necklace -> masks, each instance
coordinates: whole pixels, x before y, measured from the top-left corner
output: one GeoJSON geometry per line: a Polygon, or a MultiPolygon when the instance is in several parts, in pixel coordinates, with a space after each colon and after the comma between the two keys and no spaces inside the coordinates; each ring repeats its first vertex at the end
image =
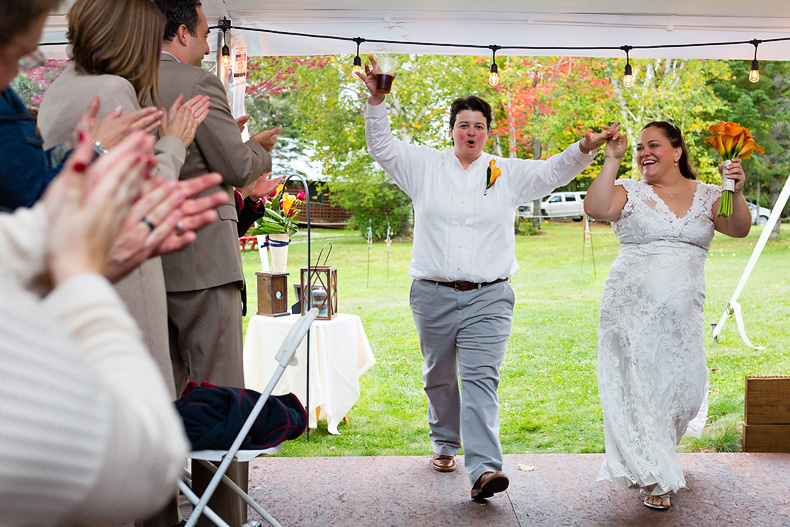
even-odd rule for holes
{"type": "MultiPolygon", "coordinates": [[[[674,197],[674,193],[670,193],[663,189],[660,189],[664,192],[666,192],[669,197],[672,198],[674,197]]],[[[656,187],[654,184],[653,188],[655,192],[656,190],[661,187],[656,187]]]]}

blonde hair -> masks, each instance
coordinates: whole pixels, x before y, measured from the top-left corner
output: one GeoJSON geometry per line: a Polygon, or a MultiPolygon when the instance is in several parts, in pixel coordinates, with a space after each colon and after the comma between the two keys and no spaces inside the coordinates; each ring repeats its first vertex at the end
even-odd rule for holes
{"type": "Polygon", "coordinates": [[[157,87],[161,48],[166,21],[164,16],[151,0],[77,0],[68,13],[68,28],[67,37],[72,47],[72,58],[78,72],[90,74],[110,74],[122,77],[129,81],[134,88],[141,106],[149,99],[157,105],[158,95],[157,87]]]}

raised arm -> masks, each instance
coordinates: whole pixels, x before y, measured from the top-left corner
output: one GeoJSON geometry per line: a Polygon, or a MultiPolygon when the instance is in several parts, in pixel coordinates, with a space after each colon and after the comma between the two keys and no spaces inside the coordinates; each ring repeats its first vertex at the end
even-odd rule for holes
{"type": "Polygon", "coordinates": [[[627,195],[624,189],[614,184],[627,147],[627,136],[619,131],[620,127],[619,123],[615,123],[610,129],[614,134],[606,141],[605,156],[603,167],[589,188],[585,197],[584,204],[585,212],[591,217],[612,222],[618,219],[627,200],[627,195]]]}

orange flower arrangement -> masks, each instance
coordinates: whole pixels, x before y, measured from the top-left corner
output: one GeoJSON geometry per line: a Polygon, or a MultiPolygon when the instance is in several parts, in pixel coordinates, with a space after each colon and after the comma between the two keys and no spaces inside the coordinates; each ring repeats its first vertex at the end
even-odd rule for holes
{"type": "MultiPolygon", "coordinates": [[[[724,169],[725,173],[730,160],[737,158],[744,159],[750,157],[755,150],[763,155],[765,150],[763,146],[758,145],[748,129],[733,122],[726,122],[722,121],[717,124],[711,126],[707,129],[715,134],[714,136],[706,138],[704,142],[711,144],[717,151],[724,161],[724,169]]],[[[732,196],[734,188],[734,182],[722,174],[722,186],[723,190],[717,215],[721,217],[728,217],[732,212],[732,196]]]]}
{"type": "Polygon", "coordinates": [[[301,190],[296,196],[284,191],[282,183],[278,188],[264,199],[263,204],[265,208],[265,214],[256,221],[256,225],[250,232],[256,235],[286,233],[292,236],[298,231],[298,225],[292,218],[301,211],[297,207],[302,203],[305,198],[305,193],[301,190]]]}

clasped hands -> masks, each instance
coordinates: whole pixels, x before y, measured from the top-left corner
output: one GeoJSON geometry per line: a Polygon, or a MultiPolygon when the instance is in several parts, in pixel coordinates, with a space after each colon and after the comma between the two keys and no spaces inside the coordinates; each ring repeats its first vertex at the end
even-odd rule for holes
{"type": "Polygon", "coordinates": [[[150,257],[180,250],[196,240],[196,231],[217,219],[216,207],[228,200],[227,194],[221,191],[193,199],[189,199],[221,183],[222,177],[215,173],[183,181],[167,181],[149,173],[156,163],[153,154],[154,137],[142,130],[134,130],[105,155],[94,160],[92,137],[84,132],[80,134],[74,151],[61,172],[53,181],[42,199],[50,218],[50,230],[47,240],[47,256],[50,274],[55,285],[76,274],[85,272],[103,274],[112,282],[118,281],[150,257]]]}

